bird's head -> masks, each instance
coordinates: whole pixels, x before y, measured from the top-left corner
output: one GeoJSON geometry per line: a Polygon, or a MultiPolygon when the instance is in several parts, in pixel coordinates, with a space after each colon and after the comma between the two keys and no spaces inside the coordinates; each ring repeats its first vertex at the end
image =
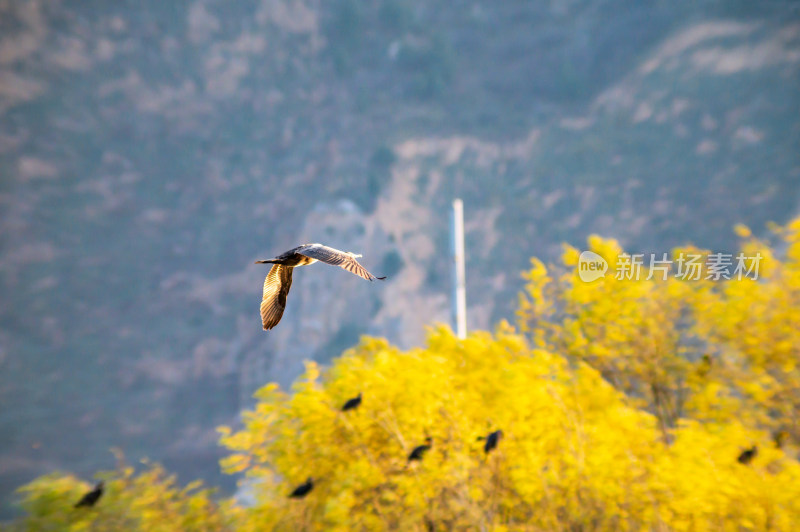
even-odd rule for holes
{"type": "Polygon", "coordinates": [[[103,489],[104,487],[104,481],[100,480],[102,481],[97,482],[95,489],[103,489]]]}
{"type": "Polygon", "coordinates": [[[311,476],[309,476],[306,481],[306,483],[311,484],[313,483],[313,480],[311,476]]]}

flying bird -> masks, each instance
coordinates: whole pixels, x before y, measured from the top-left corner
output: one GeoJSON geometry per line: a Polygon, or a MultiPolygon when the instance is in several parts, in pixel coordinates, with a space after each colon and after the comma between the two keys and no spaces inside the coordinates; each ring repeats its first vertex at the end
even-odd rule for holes
{"type": "Polygon", "coordinates": [[[296,487],[293,491],[289,496],[291,498],[303,498],[312,490],[314,486],[312,477],[308,477],[306,482],[296,487]]]}
{"type": "Polygon", "coordinates": [[[419,445],[412,450],[408,457],[408,464],[412,461],[421,461],[424,455],[427,451],[431,449],[432,443],[432,437],[426,437],[426,444],[419,445]]]}
{"type": "Polygon", "coordinates": [[[273,264],[264,282],[262,300],[260,310],[264,330],[270,330],[278,324],[283,314],[286,304],[286,299],[292,283],[292,272],[293,268],[310,264],[319,261],[332,265],[339,266],[346,270],[367,280],[372,281],[376,279],[383,280],[387,277],[376,277],[369,272],[355,260],[362,255],[342,251],[317,243],[301,245],[274,258],[254,262],[258,264],[273,264]]]}
{"type": "Polygon", "coordinates": [[[85,507],[93,507],[97,502],[103,494],[104,486],[104,481],[99,481],[94,488],[94,489],[83,495],[81,499],[75,504],[74,508],[85,507]]]}
{"type": "Polygon", "coordinates": [[[357,408],[361,404],[362,400],[362,395],[360,391],[357,396],[346,401],[341,410],[343,412],[357,408]]]}
{"type": "Polygon", "coordinates": [[[745,465],[750,463],[756,456],[758,452],[758,449],[756,445],[753,445],[751,448],[744,451],[738,456],[737,461],[741,464],[745,465]]]}
{"type": "Polygon", "coordinates": [[[491,451],[496,448],[500,439],[503,435],[502,430],[497,430],[490,433],[485,437],[479,437],[478,440],[485,440],[484,451],[487,455],[491,451]]]}

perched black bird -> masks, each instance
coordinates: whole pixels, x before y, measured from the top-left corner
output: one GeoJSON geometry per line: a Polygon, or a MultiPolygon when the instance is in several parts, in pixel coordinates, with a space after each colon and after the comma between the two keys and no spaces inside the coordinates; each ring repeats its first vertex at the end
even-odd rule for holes
{"type": "Polygon", "coordinates": [[[352,273],[370,281],[377,279],[384,281],[385,277],[375,277],[355,260],[362,255],[342,251],[316,243],[299,246],[271,259],[256,261],[256,264],[269,263],[273,265],[264,282],[260,311],[264,330],[272,329],[279,323],[286,305],[286,299],[291,286],[293,268],[321,261],[328,264],[339,266],[352,273]]]}
{"type": "Polygon", "coordinates": [[[753,445],[751,448],[744,451],[739,455],[737,459],[739,463],[744,464],[749,464],[756,456],[758,452],[758,449],[756,445],[753,445]]]}
{"type": "Polygon", "coordinates": [[[81,499],[75,504],[74,508],[85,507],[93,507],[101,497],[103,493],[104,489],[104,481],[99,481],[94,488],[94,489],[83,495],[81,499]]]}
{"type": "Polygon", "coordinates": [[[346,401],[346,402],[341,409],[342,413],[343,412],[357,408],[361,404],[362,400],[362,395],[360,391],[357,396],[346,401]]]}
{"type": "Polygon", "coordinates": [[[408,462],[415,461],[413,460],[419,461],[422,459],[424,454],[431,448],[432,444],[432,437],[426,437],[426,444],[419,445],[412,450],[408,457],[408,462]]]}
{"type": "Polygon", "coordinates": [[[489,433],[485,438],[480,436],[479,440],[485,440],[484,450],[486,454],[496,448],[500,439],[503,435],[502,430],[496,430],[496,431],[489,433]]]}
{"type": "Polygon", "coordinates": [[[291,498],[303,498],[312,490],[314,486],[312,478],[308,476],[306,482],[296,487],[293,491],[289,496],[291,498]]]}

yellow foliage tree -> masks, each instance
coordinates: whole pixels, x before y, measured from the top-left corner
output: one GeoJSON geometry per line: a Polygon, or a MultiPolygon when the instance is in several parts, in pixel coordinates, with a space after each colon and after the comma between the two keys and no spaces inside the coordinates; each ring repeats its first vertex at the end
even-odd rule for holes
{"type": "Polygon", "coordinates": [[[695,322],[698,333],[712,348],[718,365],[717,380],[733,389],[740,400],[737,416],[772,431],[779,445],[783,444],[786,436],[795,443],[800,442],[800,422],[798,415],[800,405],[800,279],[800,217],[786,226],[774,228],[786,259],[778,260],[765,243],[751,236],[750,231],[744,227],[736,228],[745,241],[742,252],[745,257],[762,256],[759,279],[732,280],[722,283],[719,289],[702,291],[695,301],[695,322]]]}
{"type": "Polygon", "coordinates": [[[638,279],[627,279],[614,273],[622,269],[620,259],[623,253],[617,242],[593,236],[589,240],[589,250],[606,259],[610,273],[592,282],[585,282],[580,279],[579,251],[565,245],[560,276],[551,276],[543,263],[533,258],[532,269],[523,276],[529,281],[520,297],[518,315],[521,330],[530,333],[538,347],[564,354],[569,358],[586,362],[600,371],[609,382],[632,398],[640,398],[640,406],[648,406],[661,422],[663,434],[667,437],[667,429],[674,426],[683,413],[687,377],[691,370],[692,349],[682,341],[683,318],[690,303],[687,286],[673,277],[639,268],[638,279]]]}
{"type": "Polygon", "coordinates": [[[565,358],[543,349],[531,349],[524,338],[503,323],[494,336],[479,332],[460,342],[444,327],[430,331],[427,347],[402,352],[381,340],[367,339],[335,361],[324,375],[311,363],[290,396],[269,385],[258,392],[259,404],[244,416],[244,428],[237,433],[222,427],[222,443],[234,452],[222,465],[230,473],[247,473],[257,485],[258,502],[240,524],[241,530],[737,530],[788,529],[800,516],[800,466],[780,451],[767,448],[752,465],[738,464],[739,442],[763,440],[763,435],[732,420],[713,429],[696,422],[678,422],[669,446],[662,441],[656,417],[636,407],[586,363],[571,366],[565,358]],[[477,437],[496,429],[505,432],[497,449],[486,456],[477,437]],[[314,490],[303,500],[289,500],[288,494],[309,476],[315,478],[314,490]],[[408,463],[406,457],[427,436],[432,436],[432,448],[419,463],[408,463]],[[356,411],[340,412],[341,404],[361,390],[364,401],[356,411]]]}
{"type": "Polygon", "coordinates": [[[609,273],[593,282],[581,281],[578,250],[566,246],[561,265],[549,268],[534,258],[531,270],[523,274],[528,282],[520,298],[518,317],[520,329],[528,334],[536,346],[566,355],[571,360],[582,360],[599,370],[605,378],[659,418],[664,440],[669,441],[670,431],[681,418],[725,422],[734,417],[754,428],[768,429],[799,442],[797,411],[800,406],[800,373],[797,366],[800,342],[800,219],[774,229],[785,244],[785,261],[776,258],[766,243],[755,239],[747,228],[740,226],[736,231],[745,240],[741,252],[733,256],[727,275],[716,276],[708,265],[715,255],[708,251],[689,248],[674,250],[670,259],[663,256],[655,260],[668,260],[684,272],[649,267],[647,259],[638,276],[628,276],[631,261],[620,265],[623,249],[614,241],[591,236],[588,249],[608,261],[609,273]],[[738,258],[751,275],[737,275],[738,258]],[[687,264],[692,256],[699,267],[692,275],[687,264]]]}
{"type": "Polygon", "coordinates": [[[211,490],[203,489],[200,482],[193,482],[182,488],[177,486],[174,476],[169,475],[158,464],[148,464],[145,470],[137,474],[131,466],[126,465],[118,452],[120,465],[117,470],[97,474],[105,483],[104,493],[94,507],[74,508],[75,504],[91,489],[91,485],[68,474],[54,473],[39,478],[17,490],[22,497],[21,506],[27,516],[8,527],[8,531],[49,532],[110,532],[127,531],[160,532],[196,531],[196,532],[235,530],[234,523],[239,511],[230,501],[214,502],[211,497],[211,490]]]}

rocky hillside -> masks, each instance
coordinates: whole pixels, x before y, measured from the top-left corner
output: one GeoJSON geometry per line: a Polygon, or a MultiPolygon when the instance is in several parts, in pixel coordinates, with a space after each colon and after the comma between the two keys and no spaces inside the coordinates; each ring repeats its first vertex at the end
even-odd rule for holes
{"type": "Polygon", "coordinates": [[[383,335],[403,347],[419,342],[425,325],[448,319],[447,215],[452,197],[464,197],[467,215],[469,325],[482,328],[512,314],[520,273],[531,255],[553,258],[564,240],[579,246],[590,232],[617,237],[632,252],[664,251],[688,241],[723,252],[734,248],[733,224],[742,222],[759,229],[797,213],[800,197],[800,8],[793,2],[589,0],[435,2],[278,0],[145,2],[0,2],[0,405],[0,495],[39,473],[62,467],[86,474],[111,464],[110,446],[120,446],[133,458],[146,455],[189,477],[218,478],[215,425],[233,422],[255,388],[272,379],[288,385],[307,358],[325,362],[365,334],[383,335]],[[258,307],[265,268],[252,262],[310,240],[364,253],[363,265],[390,280],[371,284],[322,265],[297,272],[283,323],[269,334],[260,330],[258,307]]]}

